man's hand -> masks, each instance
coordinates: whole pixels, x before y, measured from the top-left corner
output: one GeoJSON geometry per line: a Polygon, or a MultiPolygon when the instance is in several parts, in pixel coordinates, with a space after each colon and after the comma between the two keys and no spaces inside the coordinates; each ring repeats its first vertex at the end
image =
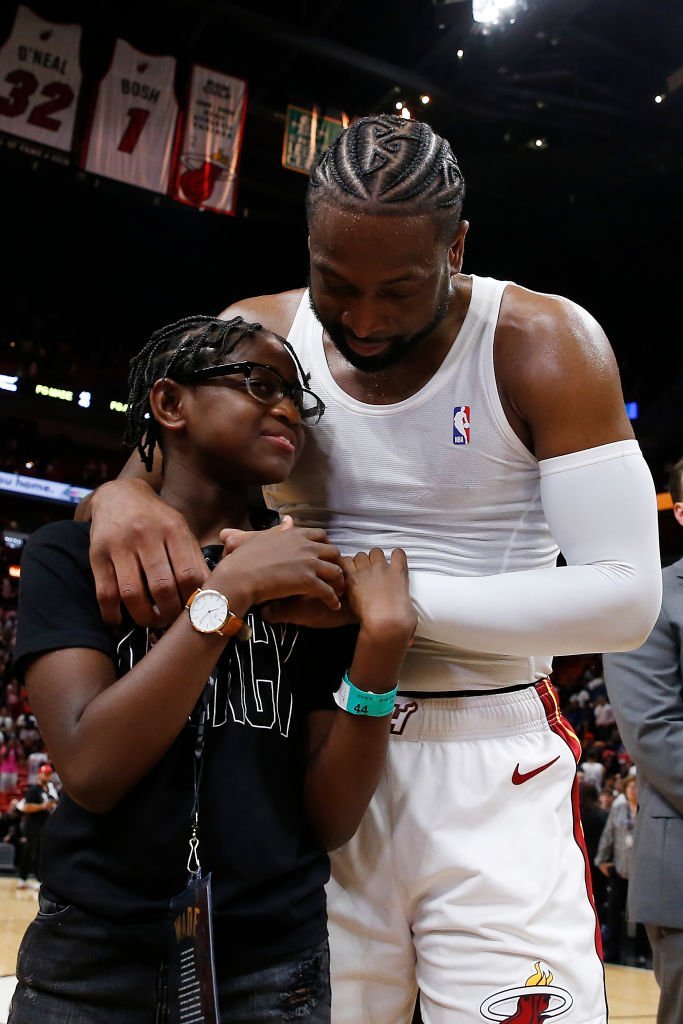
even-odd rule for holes
{"type": "MultiPolygon", "coordinates": [[[[304,596],[287,597],[268,601],[261,605],[261,613],[265,621],[276,623],[287,623],[318,628],[332,628],[356,622],[356,620],[342,597],[343,587],[343,575],[341,574],[332,581],[335,592],[341,600],[341,605],[335,605],[332,600],[326,602],[318,597],[304,596]]],[[[220,532],[220,538],[224,546],[224,557],[231,554],[244,544],[258,537],[258,533],[243,531],[231,528],[226,528],[220,532]]],[[[277,526],[270,528],[273,534],[286,532],[295,528],[292,516],[285,515],[277,526]]]]}
{"type": "Polygon", "coordinates": [[[144,480],[124,479],[104,484],[93,494],[90,558],[103,620],[113,626],[121,623],[121,601],[125,605],[135,622],[142,626],[165,627],[176,619],[190,594],[205,581],[209,573],[200,548],[183,517],[159,498],[144,480]]]}
{"type": "Polygon", "coordinates": [[[290,520],[268,530],[249,532],[225,530],[220,533],[226,553],[214,570],[212,578],[218,590],[223,579],[228,589],[234,582],[248,595],[250,604],[262,605],[267,602],[276,602],[283,598],[300,597],[321,603],[332,612],[338,611],[340,604],[339,598],[344,589],[344,575],[341,556],[337,548],[330,543],[325,532],[316,528],[296,528],[290,520]]]}

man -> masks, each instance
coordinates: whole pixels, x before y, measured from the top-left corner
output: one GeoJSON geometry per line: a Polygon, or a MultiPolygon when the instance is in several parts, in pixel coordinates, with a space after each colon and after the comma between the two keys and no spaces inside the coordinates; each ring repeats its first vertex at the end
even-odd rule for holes
{"type": "MultiPolygon", "coordinates": [[[[595,914],[585,881],[589,876],[573,794],[579,743],[561,718],[548,681],[552,655],[637,646],[648,633],[660,604],[660,581],[654,488],[626,415],[614,356],[600,327],[585,311],[564,299],[461,273],[467,224],[460,216],[465,184],[449,144],[421,123],[381,114],[359,120],[344,132],[313,169],[307,196],[311,293],[304,289],[246,300],[225,311],[261,321],[290,340],[328,409],[289,483],[268,489],[267,500],[301,524],[322,526],[346,554],[368,544],[407,549],[412,593],[419,615],[418,636],[404,663],[387,771],[356,838],[335,855],[329,894],[334,1024],[407,1024],[418,987],[425,1024],[469,1024],[515,1014],[529,1022],[549,1008],[567,1024],[599,1024],[605,1020],[604,987],[595,914]],[[568,564],[557,568],[558,546],[568,564]]],[[[201,576],[200,560],[175,517],[169,517],[139,478],[105,484],[93,499],[93,565],[104,616],[118,619],[120,596],[141,623],[177,616],[183,598],[201,576]]],[[[299,621],[309,612],[289,605],[270,612],[299,621]]],[[[143,477],[139,466],[128,466],[123,477],[143,477]]],[[[245,538],[226,536],[229,550],[245,538]]]]}
{"type": "Polygon", "coordinates": [[[23,813],[21,832],[19,864],[19,876],[17,882],[17,889],[33,888],[38,889],[40,885],[43,830],[52,812],[57,806],[59,799],[59,793],[52,779],[53,769],[51,764],[45,763],[39,770],[37,782],[28,786],[23,798],[18,805],[23,813]],[[29,879],[30,874],[34,875],[35,879],[29,879]]]}
{"type": "MultiPolygon", "coordinates": [[[[661,990],[657,1024],[679,1024],[683,1017],[683,904],[678,896],[683,884],[683,650],[681,640],[683,625],[683,558],[663,570],[663,606],[651,635],[640,648],[625,654],[610,654],[603,658],[606,682],[622,738],[638,769],[640,807],[634,837],[633,860],[628,898],[630,919],[644,922],[652,948],[655,975],[661,990]]],[[[675,519],[683,526],[683,458],[672,468],[669,483],[675,519]]]]}

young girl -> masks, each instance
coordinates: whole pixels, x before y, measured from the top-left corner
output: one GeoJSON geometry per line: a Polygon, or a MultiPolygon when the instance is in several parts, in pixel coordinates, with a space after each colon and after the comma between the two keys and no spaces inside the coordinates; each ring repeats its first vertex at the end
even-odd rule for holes
{"type": "Polygon", "coordinates": [[[167,631],[138,627],[128,619],[114,633],[102,622],[89,561],[89,526],[69,521],[50,524],[33,535],[23,555],[16,665],[63,785],[62,800],[45,828],[40,908],[21,945],[10,1024],[152,1024],[160,1021],[281,1022],[302,1018],[313,1024],[330,1021],[324,885],[329,877],[326,851],[342,844],[354,833],[382,771],[397,678],[417,620],[408,594],[406,556],[397,549],[388,561],[380,550],[343,559],[321,531],[272,525],[272,512],[248,505],[250,487],[285,479],[299,456],[308,424],[313,425],[324,411],[286,342],[255,324],[196,316],[159,330],[131,364],[128,437],[149,466],[156,443],[163,450],[163,500],[182,512],[207,557],[206,580],[167,631]],[[335,610],[341,593],[360,627],[318,631],[272,626],[258,614],[262,602],[296,596],[315,598],[335,610]],[[218,532],[225,527],[253,530],[253,536],[224,558],[218,532]]]}

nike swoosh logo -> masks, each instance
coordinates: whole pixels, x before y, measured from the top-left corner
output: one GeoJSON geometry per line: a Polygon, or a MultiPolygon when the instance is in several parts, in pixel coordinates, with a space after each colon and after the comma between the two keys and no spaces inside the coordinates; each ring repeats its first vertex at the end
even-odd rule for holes
{"type": "Polygon", "coordinates": [[[523,773],[519,771],[519,762],[512,773],[512,781],[513,785],[521,785],[550,767],[560,759],[560,754],[557,757],[547,763],[528,772],[523,773]]]}

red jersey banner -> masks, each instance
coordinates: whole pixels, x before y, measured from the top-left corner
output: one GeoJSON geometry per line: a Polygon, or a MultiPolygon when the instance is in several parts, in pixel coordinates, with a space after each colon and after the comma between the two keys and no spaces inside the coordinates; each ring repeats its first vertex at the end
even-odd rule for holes
{"type": "Polygon", "coordinates": [[[174,88],[176,61],[172,56],[150,56],[139,51],[123,40],[118,38],[109,70],[100,83],[96,104],[85,148],[82,165],[87,171],[164,194],[168,192],[178,111],[174,88]]]}
{"type": "Polygon", "coordinates": [[[192,68],[192,79],[184,123],[183,137],[176,168],[174,197],[187,204],[225,214],[234,214],[236,203],[236,180],[246,108],[247,89],[245,81],[196,65],[192,68]]]}
{"type": "Polygon", "coordinates": [[[77,101],[82,78],[79,60],[81,29],[79,25],[54,23],[43,20],[26,7],[19,6],[10,36],[0,51],[0,130],[64,151],[71,150],[77,101]]]}

